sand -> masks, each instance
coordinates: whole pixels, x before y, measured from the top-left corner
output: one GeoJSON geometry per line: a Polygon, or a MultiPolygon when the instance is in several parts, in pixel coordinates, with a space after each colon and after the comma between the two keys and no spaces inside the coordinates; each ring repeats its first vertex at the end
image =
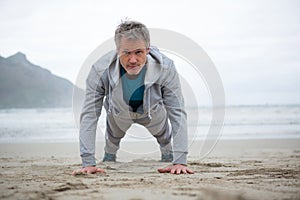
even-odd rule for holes
{"type": "MultiPolygon", "coordinates": [[[[160,158],[157,145],[151,142],[140,143],[128,142],[122,144],[117,163],[99,163],[98,166],[106,170],[106,174],[71,176],[72,171],[81,167],[81,162],[77,143],[38,143],[0,144],[1,171],[0,176],[0,199],[99,199],[129,199],[133,200],[144,199],[184,199],[207,200],[246,199],[300,199],[300,139],[266,139],[256,140],[221,140],[210,154],[203,159],[199,158],[200,142],[194,142],[190,149],[189,166],[196,174],[175,175],[158,173],[157,169],[169,164],[157,162],[160,158]],[[127,153],[135,151],[142,152],[139,154],[127,153]]],[[[97,143],[97,157],[100,161],[103,154],[103,144],[97,143]]]]}

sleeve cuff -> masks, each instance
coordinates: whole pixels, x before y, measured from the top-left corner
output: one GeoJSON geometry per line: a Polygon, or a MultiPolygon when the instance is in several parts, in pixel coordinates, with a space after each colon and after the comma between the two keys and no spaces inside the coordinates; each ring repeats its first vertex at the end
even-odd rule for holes
{"type": "Polygon", "coordinates": [[[187,152],[175,152],[173,153],[174,157],[173,162],[171,163],[176,164],[180,164],[187,165],[187,152]]]}
{"type": "Polygon", "coordinates": [[[95,157],[92,155],[88,155],[90,156],[84,156],[80,157],[82,158],[82,165],[83,167],[92,166],[96,166],[96,164],[95,157]]]}

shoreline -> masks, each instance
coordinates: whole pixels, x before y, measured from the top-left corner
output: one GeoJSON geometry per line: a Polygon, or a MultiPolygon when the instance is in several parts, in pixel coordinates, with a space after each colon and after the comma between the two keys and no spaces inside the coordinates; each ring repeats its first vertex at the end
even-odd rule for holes
{"type": "MultiPolygon", "coordinates": [[[[199,153],[202,160],[206,160],[201,155],[209,153],[206,157],[215,156],[219,157],[222,156],[234,156],[236,157],[241,156],[246,152],[260,150],[277,150],[300,149],[300,139],[296,138],[292,139],[288,138],[289,139],[255,139],[233,140],[222,139],[218,141],[210,140],[196,140],[189,144],[189,152],[188,159],[194,160],[199,158],[199,153]]],[[[75,158],[77,157],[80,163],[79,142],[24,142],[15,143],[0,143],[0,156],[18,155],[19,156],[41,156],[45,155],[50,156],[66,157],[66,156],[75,158]]],[[[159,158],[160,154],[158,144],[154,141],[137,142],[131,141],[122,141],[118,153],[118,158],[127,157],[121,160],[126,161],[135,159],[139,157],[143,158],[143,154],[148,159],[154,156],[159,158]]],[[[96,144],[96,158],[102,157],[104,153],[104,141],[98,141],[96,144]]]]}

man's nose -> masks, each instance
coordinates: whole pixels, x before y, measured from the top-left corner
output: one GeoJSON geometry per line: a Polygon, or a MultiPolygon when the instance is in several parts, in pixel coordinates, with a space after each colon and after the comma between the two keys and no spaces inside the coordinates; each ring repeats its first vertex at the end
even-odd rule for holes
{"type": "Polygon", "coordinates": [[[131,55],[130,59],[129,57],[129,62],[132,63],[136,63],[137,61],[136,56],[135,55],[131,55]]]}

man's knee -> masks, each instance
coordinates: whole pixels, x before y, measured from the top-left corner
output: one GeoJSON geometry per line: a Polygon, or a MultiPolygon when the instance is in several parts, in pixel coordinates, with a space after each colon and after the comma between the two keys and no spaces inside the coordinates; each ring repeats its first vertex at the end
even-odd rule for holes
{"type": "Polygon", "coordinates": [[[168,124],[166,124],[166,125],[158,134],[154,135],[154,136],[161,145],[166,145],[170,143],[171,141],[171,133],[170,128],[168,124]]]}
{"type": "Polygon", "coordinates": [[[117,145],[118,146],[121,140],[124,136],[124,135],[117,137],[110,135],[107,136],[107,137],[109,141],[115,145],[117,145]]]}

